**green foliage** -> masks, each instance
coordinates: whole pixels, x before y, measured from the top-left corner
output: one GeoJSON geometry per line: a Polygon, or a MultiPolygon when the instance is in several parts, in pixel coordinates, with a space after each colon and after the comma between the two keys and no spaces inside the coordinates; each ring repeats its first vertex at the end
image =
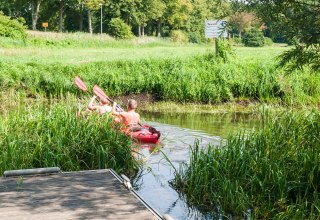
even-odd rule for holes
{"type": "Polygon", "coordinates": [[[173,42],[178,43],[186,43],[188,42],[188,38],[186,34],[182,31],[178,30],[173,30],[175,31],[171,31],[170,34],[170,38],[173,42]]]}
{"type": "Polygon", "coordinates": [[[273,42],[271,38],[265,37],[264,39],[265,45],[270,46],[274,45],[273,44],[273,42]]]}
{"type": "Polygon", "coordinates": [[[128,60],[118,61],[86,62],[75,65],[52,63],[48,65],[30,61],[26,63],[11,63],[0,62],[0,89],[14,88],[18,91],[24,91],[31,96],[45,95],[49,96],[64,96],[69,93],[77,94],[81,91],[74,86],[73,79],[75,75],[80,75],[83,80],[90,86],[97,84],[106,90],[112,96],[127,94],[135,94],[146,92],[153,95],[159,100],[182,102],[190,102],[213,103],[231,101],[244,98],[264,102],[273,102],[290,105],[313,104],[317,103],[320,98],[320,81],[318,77],[310,76],[308,70],[301,72],[294,72],[290,75],[286,75],[282,72],[276,69],[275,65],[258,61],[244,62],[229,57],[229,62],[224,63],[219,61],[214,53],[187,58],[163,58],[128,60]]]}
{"type": "Polygon", "coordinates": [[[226,62],[228,61],[234,56],[234,52],[229,41],[230,40],[219,39],[217,44],[218,46],[218,51],[217,55],[218,59],[223,60],[221,61],[226,62]]]}
{"type": "Polygon", "coordinates": [[[242,39],[238,37],[235,37],[231,39],[233,42],[233,44],[238,45],[243,45],[242,39]]]}
{"type": "Polygon", "coordinates": [[[119,131],[117,131],[111,127],[111,116],[102,117],[97,115],[93,115],[89,117],[75,117],[76,108],[66,107],[65,102],[62,104],[50,104],[44,108],[43,103],[33,104],[31,109],[28,104],[27,106],[18,110],[12,110],[6,115],[0,115],[1,122],[0,131],[0,171],[2,174],[4,170],[17,169],[36,168],[56,166],[60,167],[64,171],[68,171],[98,169],[112,168],[122,173],[133,174],[138,170],[138,165],[131,153],[131,140],[119,131]]]}
{"type": "Polygon", "coordinates": [[[124,22],[121,18],[114,18],[110,21],[108,29],[108,33],[112,36],[118,39],[129,39],[133,37],[131,30],[131,27],[124,22]]]}
{"type": "Polygon", "coordinates": [[[280,33],[290,42],[298,41],[295,48],[289,52],[284,53],[280,65],[283,66],[289,65],[289,70],[298,69],[302,67],[311,65],[314,71],[320,71],[319,59],[320,37],[319,39],[320,13],[319,15],[320,1],[292,1],[266,0],[251,0],[251,5],[261,18],[270,25],[269,25],[275,33],[280,33]]]}
{"type": "Polygon", "coordinates": [[[244,45],[248,47],[260,47],[264,46],[265,42],[263,34],[261,30],[254,28],[250,28],[245,34],[242,40],[243,40],[244,45]]]}
{"type": "Polygon", "coordinates": [[[280,61],[278,65],[280,67],[286,67],[289,71],[293,71],[296,69],[300,69],[300,70],[307,66],[311,67],[312,70],[316,72],[320,70],[320,44],[315,44],[308,46],[302,45],[298,45],[294,48],[285,52],[278,57],[280,61]]]}
{"type": "Polygon", "coordinates": [[[200,33],[190,32],[188,34],[188,41],[192,43],[198,43],[198,44],[203,42],[204,38],[203,37],[200,33]]]}
{"type": "Polygon", "coordinates": [[[5,16],[0,12],[0,36],[6,37],[19,40],[25,40],[27,36],[26,32],[26,28],[24,25],[24,19],[10,19],[9,17],[5,16]]]}
{"type": "Polygon", "coordinates": [[[250,133],[241,132],[227,139],[225,146],[209,146],[203,149],[197,142],[191,150],[190,162],[180,168],[174,179],[173,184],[185,194],[189,202],[206,210],[213,210],[219,207],[222,215],[231,213],[235,219],[246,217],[247,210],[251,209],[250,219],[318,219],[320,212],[318,208],[320,204],[319,193],[320,163],[320,138],[320,116],[318,111],[297,113],[287,112],[275,115],[263,113],[261,126],[250,133]]]}

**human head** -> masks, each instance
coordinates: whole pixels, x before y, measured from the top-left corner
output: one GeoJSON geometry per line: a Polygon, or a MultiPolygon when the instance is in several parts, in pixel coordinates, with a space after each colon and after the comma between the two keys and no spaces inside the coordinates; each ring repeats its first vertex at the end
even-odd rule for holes
{"type": "Polygon", "coordinates": [[[137,101],[133,99],[129,99],[128,102],[128,106],[127,104],[128,108],[129,109],[136,109],[137,107],[137,101]]]}

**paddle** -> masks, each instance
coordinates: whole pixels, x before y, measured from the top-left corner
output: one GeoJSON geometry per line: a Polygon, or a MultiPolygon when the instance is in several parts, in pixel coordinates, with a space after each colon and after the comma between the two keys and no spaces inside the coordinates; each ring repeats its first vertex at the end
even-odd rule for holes
{"type": "Polygon", "coordinates": [[[87,87],[83,81],[81,80],[79,76],[76,76],[74,80],[74,81],[78,88],[79,88],[83,91],[87,92],[88,91],[87,87]]]}
{"type": "Polygon", "coordinates": [[[87,87],[86,86],[82,80],[81,80],[79,76],[76,76],[74,80],[76,85],[79,86],[77,87],[84,91],[88,91],[87,87]]]}
{"type": "MultiPolygon", "coordinates": [[[[113,103],[114,101],[108,97],[98,85],[96,85],[93,87],[93,91],[98,97],[106,99],[113,103]]],[[[118,105],[116,107],[121,111],[125,111],[118,105]]]]}

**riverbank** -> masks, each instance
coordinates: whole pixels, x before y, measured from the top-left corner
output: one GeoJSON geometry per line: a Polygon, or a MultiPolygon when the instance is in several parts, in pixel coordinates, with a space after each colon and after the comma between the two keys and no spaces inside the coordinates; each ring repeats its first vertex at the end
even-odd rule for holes
{"type": "Polygon", "coordinates": [[[218,147],[210,144],[206,147],[201,147],[198,141],[190,150],[190,160],[176,169],[175,178],[172,182],[175,188],[185,195],[188,203],[192,204],[205,212],[214,213],[215,216],[233,216],[233,218],[272,219],[319,219],[319,178],[320,174],[319,163],[319,138],[320,133],[319,126],[320,117],[318,111],[307,111],[297,112],[294,110],[275,114],[266,111],[262,113],[261,122],[252,132],[240,132],[227,138],[225,144],[218,147]]]}

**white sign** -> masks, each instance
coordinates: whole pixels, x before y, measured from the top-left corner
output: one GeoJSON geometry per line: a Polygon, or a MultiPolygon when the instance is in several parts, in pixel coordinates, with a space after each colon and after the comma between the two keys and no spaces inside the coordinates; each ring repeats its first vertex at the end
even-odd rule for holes
{"type": "Polygon", "coordinates": [[[205,36],[206,38],[210,38],[227,37],[226,25],[226,21],[224,20],[206,20],[205,23],[205,36]]]}

